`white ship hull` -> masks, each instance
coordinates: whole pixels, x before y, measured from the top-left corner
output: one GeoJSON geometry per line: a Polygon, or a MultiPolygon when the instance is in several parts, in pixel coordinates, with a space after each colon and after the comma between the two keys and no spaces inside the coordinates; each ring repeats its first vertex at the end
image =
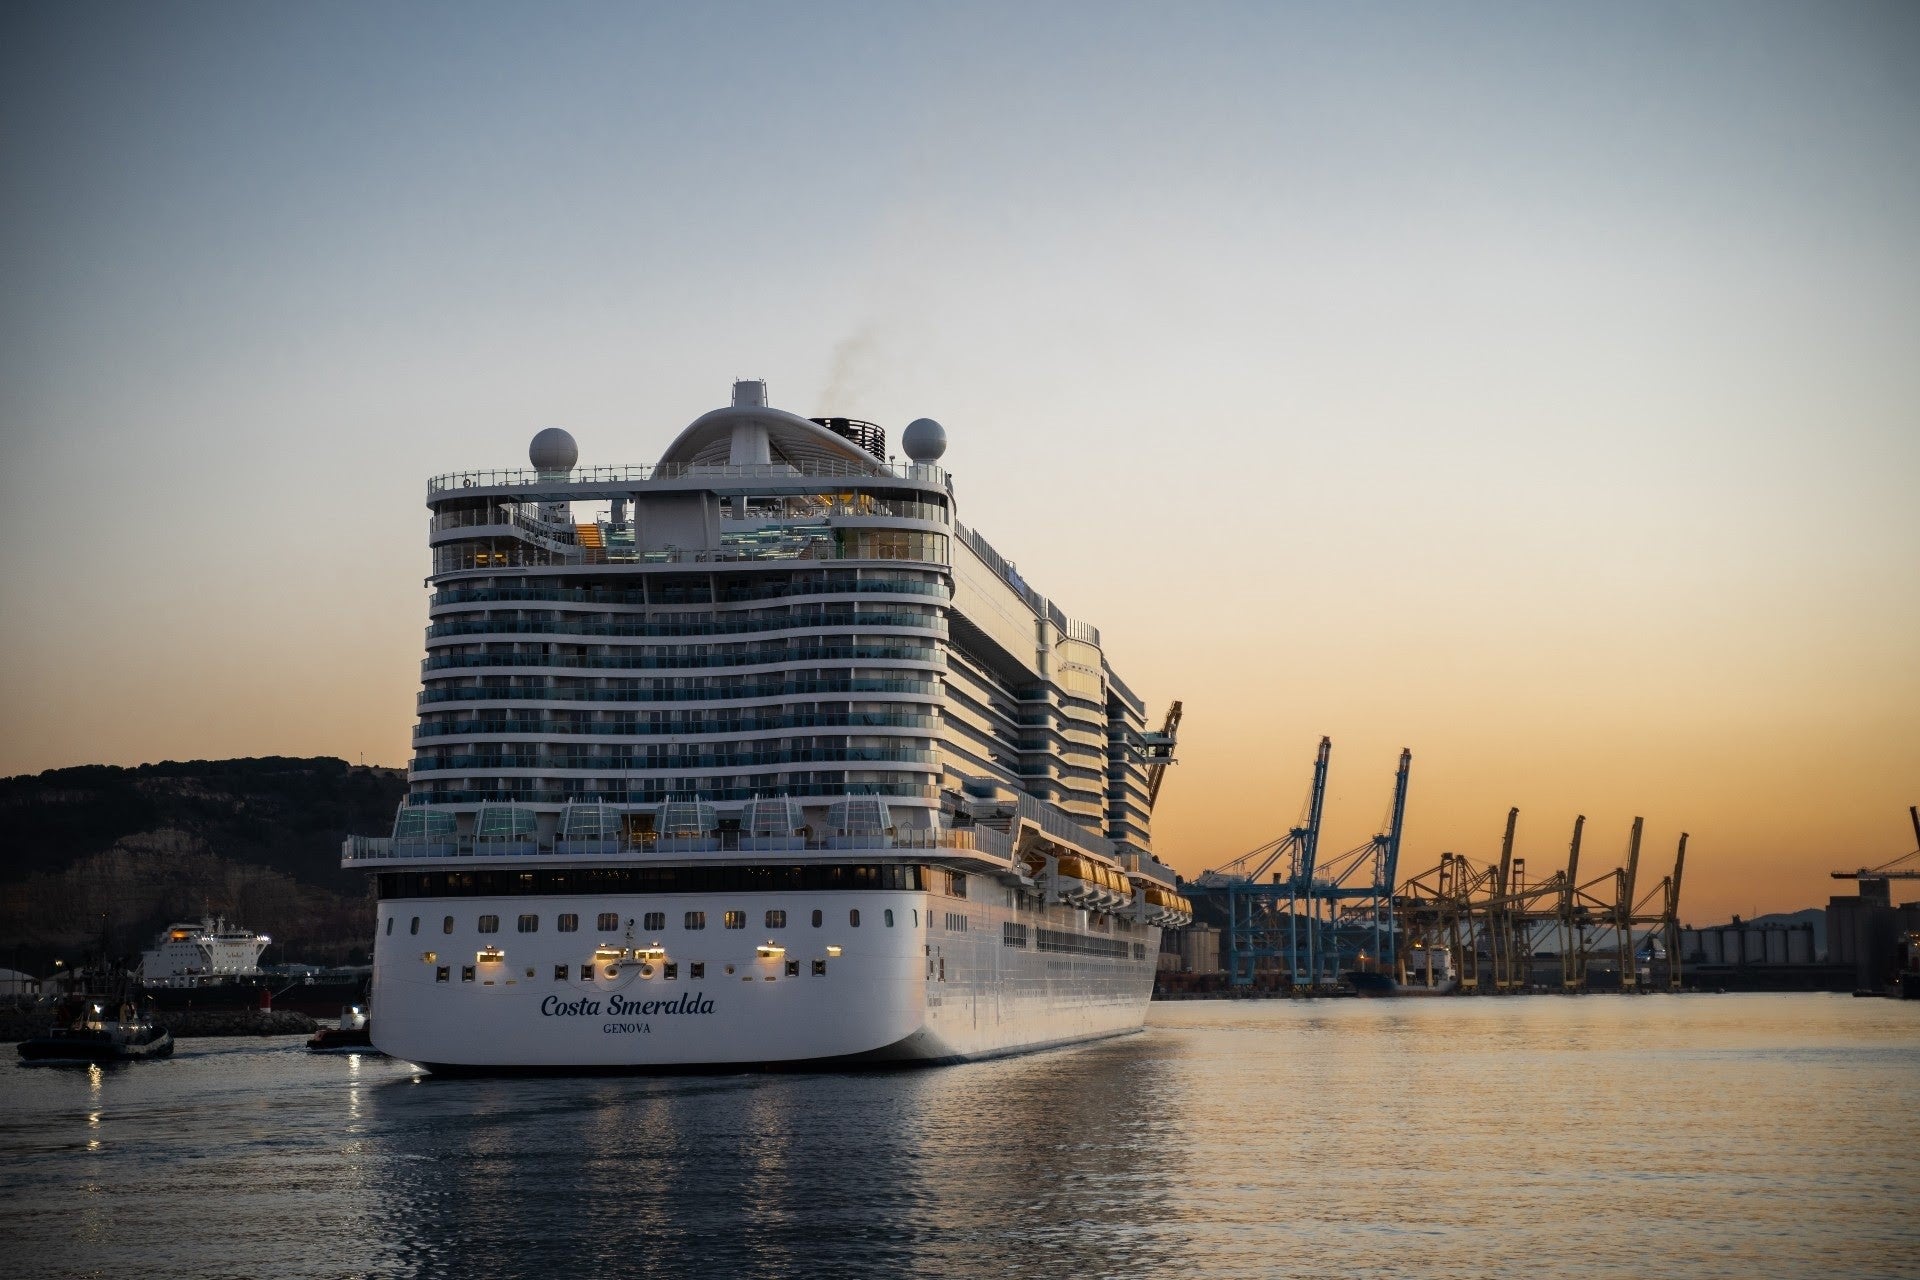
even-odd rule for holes
{"type": "Polygon", "coordinates": [[[400,900],[384,903],[375,960],[373,1040],[379,1050],[437,1071],[683,1070],[696,1068],[953,1062],[1091,1040],[1139,1029],[1151,995],[1159,931],[1059,905],[1039,910],[1009,901],[984,904],[922,891],[844,893],[627,895],[586,899],[501,897],[400,900]],[[639,923],[650,911],[665,914],[668,928],[613,937],[590,929],[602,911],[639,923]],[[602,947],[647,950],[647,959],[595,960],[602,947]],[[583,932],[552,931],[561,912],[580,917],[583,932]],[[475,920],[497,915],[505,932],[479,935],[475,920]],[[693,932],[681,927],[688,911],[704,912],[708,927],[693,932]],[[539,915],[540,932],[514,932],[522,913],[539,915]],[[1008,945],[1006,924],[1026,929],[1027,945],[1008,945]],[[764,928],[769,908],[786,912],[786,928],[764,928]],[[727,911],[745,912],[747,928],[722,928],[727,911]],[[492,946],[503,958],[478,960],[492,946]],[[1042,929],[1055,941],[1042,951],[1042,929]]]}

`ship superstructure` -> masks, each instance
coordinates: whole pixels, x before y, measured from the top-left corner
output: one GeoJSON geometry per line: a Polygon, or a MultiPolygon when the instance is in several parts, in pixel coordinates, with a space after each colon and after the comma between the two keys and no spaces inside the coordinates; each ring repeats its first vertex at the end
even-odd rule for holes
{"type": "Polygon", "coordinates": [[[807,419],[768,407],[763,383],[741,382],[730,404],[687,425],[653,467],[579,467],[572,437],[551,428],[534,438],[530,470],[457,474],[429,482],[432,589],[409,790],[390,838],[349,840],[342,861],[377,875],[374,1040],[386,1052],[440,1069],[555,1068],[954,1059],[1062,1043],[1138,1027],[1150,994],[1160,930],[1187,921],[1189,908],[1149,846],[1150,780],[1171,760],[1172,736],[1148,731],[1145,705],[1109,667],[1096,629],[1070,619],[956,516],[942,428],[925,418],[907,427],[904,463],[888,459],[881,427],[845,418],[807,419]]]}
{"type": "Polygon", "coordinates": [[[257,979],[261,974],[258,959],[271,941],[270,937],[209,917],[197,922],[175,922],[157,936],[153,948],[142,953],[141,982],[149,988],[186,988],[233,983],[246,979],[257,979]]]}

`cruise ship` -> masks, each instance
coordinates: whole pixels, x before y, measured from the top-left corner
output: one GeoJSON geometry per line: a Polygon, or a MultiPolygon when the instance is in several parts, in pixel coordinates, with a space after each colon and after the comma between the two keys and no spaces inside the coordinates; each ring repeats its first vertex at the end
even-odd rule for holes
{"type": "Polygon", "coordinates": [[[1150,811],[1174,748],[1178,703],[1159,725],[1105,659],[1100,634],[1041,595],[980,535],[958,522],[943,427],[927,418],[907,426],[896,462],[878,425],[844,418],[807,418],[769,407],[764,382],[742,381],[729,404],[686,425],[652,467],[580,466],[573,437],[553,427],[532,438],[529,469],[448,474],[428,482],[431,597],[409,789],[389,836],[349,838],[342,864],[372,873],[378,897],[372,1000],[374,1045],[436,1072],[639,1070],[950,1062],[1068,1044],[1138,1029],[1150,998],[1162,931],[1190,922],[1190,905],[1150,846],[1150,811]]]}

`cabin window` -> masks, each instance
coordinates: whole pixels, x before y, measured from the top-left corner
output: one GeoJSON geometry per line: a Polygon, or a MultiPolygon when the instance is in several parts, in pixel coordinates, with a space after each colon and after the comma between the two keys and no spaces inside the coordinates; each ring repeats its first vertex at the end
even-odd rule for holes
{"type": "Polygon", "coordinates": [[[464,965],[461,970],[463,983],[472,983],[475,979],[475,967],[472,965],[464,965]]]}
{"type": "Polygon", "coordinates": [[[785,910],[770,909],[765,912],[765,926],[769,929],[778,929],[786,927],[787,921],[787,914],[785,910]]]}
{"type": "Polygon", "coordinates": [[[663,975],[666,980],[675,980],[678,976],[678,966],[677,962],[667,962],[663,964],[663,975]]]}
{"type": "Polygon", "coordinates": [[[410,934],[417,935],[420,927],[420,917],[416,916],[411,918],[410,929],[410,934]]]}
{"type": "Polygon", "coordinates": [[[938,959],[937,963],[938,967],[938,980],[942,981],[946,981],[944,957],[938,959]]]}
{"type": "Polygon", "coordinates": [[[912,912],[912,918],[913,926],[917,929],[920,923],[918,910],[914,909],[912,912]]]}
{"type": "Polygon", "coordinates": [[[816,909],[811,912],[811,923],[813,927],[818,928],[822,926],[823,922],[823,914],[821,910],[816,909]]]}
{"type": "Polygon", "coordinates": [[[604,912],[597,915],[597,929],[604,932],[617,930],[619,926],[619,918],[617,913],[609,913],[604,912]]]}
{"type": "Polygon", "coordinates": [[[849,923],[851,927],[858,927],[860,924],[860,913],[857,908],[849,910],[849,923]]]}
{"type": "Polygon", "coordinates": [[[537,932],[539,925],[539,918],[537,914],[520,914],[517,920],[517,931],[522,934],[537,932]]]}
{"type": "Polygon", "coordinates": [[[579,923],[579,916],[574,913],[563,913],[556,916],[556,930],[560,932],[573,932],[578,931],[579,923]]]}
{"type": "Polygon", "coordinates": [[[450,915],[443,917],[443,934],[452,934],[454,930],[454,917],[450,915]]]}
{"type": "Polygon", "coordinates": [[[706,926],[706,913],[702,911],[687,911],[684,917],[684,928],[688,930],[703,930],[706,926]]]}
{"type": "Polygon", "coordinates": [[[785,974],[788,976],[799,976],[799,962],[796,960],[789,960],[785,962],[785,974]]]}
{"type": "Polygon", "coordinates": [[[495,914],[486,914],[479,917],[477,923],[477,932],[482,934],[495,933],[499,932],[499,917],[495,914]]]}
{"type": "Polygon", "coordinates": [[[559,964],[554,966],[554,980],[564,982],[569,978],[571,971],[571,966],[564,964],[559,964]]]}
{"type": "Polygon", "coordinates": [[[723,927],[730,930],[745,929],[747,914],[744,910],[726,910],[723,915],[723,927]]]}
{"type": "Polygon", "coordinates": [[[892,909],[886,909],[883,914],[885,926],[890,928],[895,926],[894,913],[892,909]]]}
{"type": "Polygon", "coordinates": [[[826,974],[826,961],[823,959],[814,959],[811,965],[811,971],[813,975],[820,976],[826,974]]]}
{"type": "Polygon", "coordinates": [[[436,970],[436,983],[443,983],[449,982],[450,978],[450,966],[438,966],[436,970]]]}
{"type": "Polygon", "coordinates": [[[967,898],[967,880],[965,872],[949,871],[946,873],[947,885],[947,891],[950,896],[961,898],[967,898]]]}
{"type": "Polygon", "coordinates": [[[664,912],[657,911],[645,913],[643,927],[649,931],[658,931],[664,929],[666,916],[664,912]]]}
{"type": "Polygon", "coordinates": [[[393,929],[394,919],[388,916],[385,926],[385,932],[387,936],[391,936],[393,929]]]}
{"type": "Polygon", "coordinates": [[[690,977],[694,979],[699,979],[704,977],[705,966],[704,962],[693,962],[689,964],[690,977]]]}

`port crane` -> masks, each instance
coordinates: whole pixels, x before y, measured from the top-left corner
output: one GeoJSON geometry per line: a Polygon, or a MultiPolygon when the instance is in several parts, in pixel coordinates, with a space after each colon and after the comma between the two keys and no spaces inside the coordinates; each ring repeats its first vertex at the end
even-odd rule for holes
{"type": "MultiPolygon", "coordinates": [[[[1220,868],[1205,871],[1194,883],[1224,904],[1226,917],[1223,939],[1230,985],[1240,987],[1252,986],[1261,960],[1280,957],[1280,936],[1284,925],[1289,976],[1298,984],[1302,972],[1300,903],[1311,894],[1331,744],[1324,735],[1319,743],[1303,822],[1220,868]],[[1286,871],[1273,870],[1285,858],[1286,871]]],[[[1306,973],[1315,973],[1314,937],[1312,928],[1306,930],[1306,973]]]]}
{"type": "Polygon", "coordinates": [[[1143,735],[1143,758],[1149,762],[1147,772],[1147,808],[1150,813],[1154,808],[1168,765],[1175,763],[1172,753],[1176,745],[1178,727],[1182,717],[1182,702],[1176,699],[1171,704],[1162,728],[1158,734],[1143,735]]]}
{"type": "Polygon", "coordinates": [[[1308,913],[1313,931],[1322,934],[1335,971],[1343,970],[1349,961],[1377,963],[1385,973],[1396,973],[1398,954],[1392,905],[1411,766],[1411,750],[1403,748],[1395,776],[1386,830],[1329,861],[1312,882],[1308,913]],[[1324,932],[1321,922],[1321,903],[1326,904],[1324,932]]]}
{"type": "Polygon", "coordinates": [[[1891,905],[1891,880],[1920,879],[1920,868],[1900,868],[1900,864],[1920,856],[1920,806],[1910,806],[1909,811],[1915,834],[1916,849],[1877,867],[1852,870],[1836,870],[1830,873],[1832,878],[1838,880],[1855,879],[1859,886],[1859,895],[1863,901],[1879,905],[1891,905]]]}

